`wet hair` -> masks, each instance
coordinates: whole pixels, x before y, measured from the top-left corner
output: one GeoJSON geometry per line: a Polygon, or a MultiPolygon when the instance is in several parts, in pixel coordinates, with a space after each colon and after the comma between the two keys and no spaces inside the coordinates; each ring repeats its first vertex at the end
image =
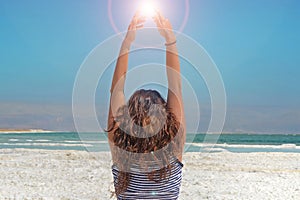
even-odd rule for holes
{"type": "Polygon", "coordinates": [[[109,131],[108,129],[109,134],[113,134],[112,141],[114,148],[112,150],[114,161],[120,169],[118,175],[118,182],[115,186],[115,193],[118,195],[125,192],[130,182],[130,174],[128,169],[132,160],[138,160],[140,167],[148,167],[145,163],[145,157],[137,157],[138,153],[150,153],[150,157],[146,160],[156,161],[159,160],[162,165],[159,170],[148,171],[148,179],[158,182],[166,179],[170,175],[172,166],[169,162],[170,157],[177,157],[181,152],[181,148],[179,140],[174,139],[180,131],[180,124],[175,115],[168,109],[166,101],[161,97],[160,93],[154,90],[146,90],[142,89],[136,91],[130,98],[126,105],[119,108],[109,131]],[[155,154],[159,149],[160,153],[155,154]],[[125,151],[131,153],[121,153],[125,151]]]}

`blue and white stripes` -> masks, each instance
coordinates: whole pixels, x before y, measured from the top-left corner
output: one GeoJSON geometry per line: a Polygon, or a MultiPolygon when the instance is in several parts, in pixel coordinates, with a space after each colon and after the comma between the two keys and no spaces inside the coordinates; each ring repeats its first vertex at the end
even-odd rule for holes
{"type": "MultiPolygon", "coordinates": [[[[179,195],[182,177],[182,170],[183,164],[177,159],[170,163],[172,167],[167,173],[166,179],[160,180],[162,181],[156,182],[148,178],[148,173],[146,172],[130,171],[130,181],[126,191],[123,193],[118,195],[117,198],[119,200],[132,200],[145,199],[174,200],[178,199],[179,195]]],[[[115,188],[118,182],[118,178],[119,170],[116,165],[112,165],[112,171],[114,179],[115,188]]],[[[159,174],[155,174],[154,177],[155,180],[159,179],[159,174]]]]}

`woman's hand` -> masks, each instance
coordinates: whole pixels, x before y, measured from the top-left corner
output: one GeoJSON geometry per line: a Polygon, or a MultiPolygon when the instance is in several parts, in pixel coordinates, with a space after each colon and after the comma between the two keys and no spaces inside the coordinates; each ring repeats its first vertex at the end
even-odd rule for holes
{"type": "Polygon", "coordinates": [[[136,30],[143,28],[144,25],[143,24],[146,20],[146,18],[142,16],[141,16],[139,12],[137,12],[134,16],[128,28],[128,30],[126,36],[124,40],[124,45],[125,43],[128,48],[135,39],[136,35],[136,30]]]}
{"type": "Polygon", "coordinates": [[[176,37],[173,31],[172,25],[169,20],[164,17],[161,13],[162,12],[157,11],[157,13],[155,17],[154,16],[154,20],[157,26],[159,33],[165,38],[166,42],[167,43],[171,43],[175,41],[176,41],[176,37]]]}

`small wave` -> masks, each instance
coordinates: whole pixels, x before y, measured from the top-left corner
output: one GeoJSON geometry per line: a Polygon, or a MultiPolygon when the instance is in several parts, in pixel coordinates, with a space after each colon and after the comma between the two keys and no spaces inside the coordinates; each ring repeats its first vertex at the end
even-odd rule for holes
{"type": "Polygon", "coordinates": [[[228,143],[220,144],[215,144],[197,143],[191,143],[192,145],[204,148],[271,148],[275,149],[282,148],[280,149],[287,148],[291,148],[300,149],[300,146],[298,146],[295,144],[291,144],[273,145],[261,145],[255,144],[257,145],[250,144],[252,145],[238,144],[226,144],[228,143]]]}
{"type": "Polygon", "coordinates": [[[9,139],[9,141],[19,141],[19,139],[16,139],[12,138],[14,139],[9,139]]]}
{"type": "Polygon", "coordinates": [[[107,141],[80,141],[83,143],[89,143],[100,144],[105,143],[105,144],[109,142],[107,141]]]}
{"type": "Polygon", "coordinates": [[[2,145],[17,146],[60,146],[73,147],[77,146],[88,147],[93,147],[93,145],[89,144],[71,144],[55,143],[2,143],[2,145]]]}
{"type": "Polygon", "coordinates": [[[221,148],[206,147],[205,147],[200,150],[204,152],[205,152],[209,153],[208,152],[212,153],[223,152],[229,152],[227,149],[221,148]]]}
{"type": "Polygon", "coordinates": [[[65,140],[62,142],[71,143],[83,143],[81,141],[69,140],[65,140]]]}
{"type": "Polygon", "coordinates": [[[278,148],[285,148],[292,149],[290,148],[294,149],[297,148],[297,145],[295,144],[283,144],[278,148]]]}
{"type": "Polygon", "coordinates": [[[52,140],[41,139],[37,139],[39,140],[35,140],[33,141],[40,142],[48,142],[52,140]]]}
{"type": "Polygon", "coordinates": [[[81,143],[96,144],[106,144],[109,142],[107,141],[89,141],[85,140],[81,141],[82,140],[77,141],[71,140],[66,140],[62,142],[71,143],[81,143]]]}

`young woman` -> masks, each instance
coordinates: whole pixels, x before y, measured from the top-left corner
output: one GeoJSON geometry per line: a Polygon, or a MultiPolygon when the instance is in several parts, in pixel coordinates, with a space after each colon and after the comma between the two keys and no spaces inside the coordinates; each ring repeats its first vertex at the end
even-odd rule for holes
{"type": "Polygon", "coordinates": [[[122,44],[119,57],[116,66],[112,82],[110,105],[108,119],[108,135],[113,161],[112,171],[114,179],[115,192],[118,199],[178,199],[180,189],[182,174],[182,156],[185,140],[185,123],[181,89],[180,66],[176,44],[176,38],[169,20],[164,18],[160,12],[153,18],[158,28],[159,33],[165,38],[166,44],[166,71],[168,82],[168,89],[167,100],[166,102],[156,90],[138,90],[132,95],[126,104],[123,90],[124,91],[125,78],[128,66],[128,55],[131,44],[135,40],[136,30],[142,28],[145,19],[137,13],[133,18],[129,26],[127,34],[122,44]]]}

